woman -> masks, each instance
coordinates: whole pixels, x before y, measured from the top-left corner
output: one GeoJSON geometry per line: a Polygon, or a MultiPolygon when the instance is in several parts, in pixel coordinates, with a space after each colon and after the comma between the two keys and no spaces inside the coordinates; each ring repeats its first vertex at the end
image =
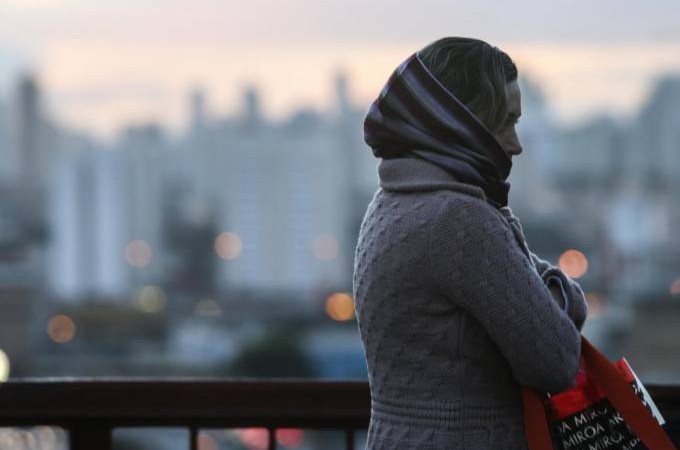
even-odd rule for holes
{"type": "Polygon", "coordinates": [[[530,253],[520,225],[507,205],[511,159],[522,151],[515,129],[521,108],[516,66],[504,52],[482,41],[464,38],[444,38],[425,47],[398,67],[370,109],[365,121],[365,139],[379,161],[379,187],[368,207],[359,234],[355,256],[354,291],[358,321],[368,367],[372,404],[367,449],[525,449],[521,396],[522,384],[546,392],[558,392],[570,387],[578,369],[580,356],[580,331],[586,316],[586,304],[580,287],[557,268],[530,253]]]}

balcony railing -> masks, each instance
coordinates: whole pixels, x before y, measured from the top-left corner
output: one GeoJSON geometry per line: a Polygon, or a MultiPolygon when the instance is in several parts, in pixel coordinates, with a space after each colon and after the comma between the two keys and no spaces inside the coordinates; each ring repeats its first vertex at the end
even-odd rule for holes
{"type": "MultiPolygon", "coordinates": [[[[140,379],[103,378],[91,379],[59,378],[10,380],[0,386],[0,427],[15,426],[49,425],[61,427],[69,432],[70,450],[110,450],[112,446],[112,429],[127,427],[184,427],[190,431],[186,449],[198,450],[198,431],[204,428],[230,428],[261,427],[269,430],[269,449],[276,449],[275,431],[280,428],[331,429],[344,430],[347,450],[353,450],[355,430],[366,430],[370,415],[370,397],[368,383],[361,381],[215,379],[190,379],[186,378],[140,379]]],[[[647,386],[664,416],[670,421],[680,420],[680,386],[647,386]]]]}
{"type": "Polygon", "coordinates": [[[262,427],[269,430],[269,449],[276,449],[275,430],[281,428],[333,429],[345,431],[347,449],[354,449],[354,431],[366,429],[370,415],[370,395],[367,382],[358,381],[256,380],[168,378],[158,379],[109,379],[42,378],[10,380],[0,386],[0,427],[15,426],[48,425],[60,427],[68,431],[71,450],[111,450],[113,428],[134,427],[184,427],[189,429],[189,440],[186,449],[198,450],[198,431],[203,428],[231,428],[262,427]]]}

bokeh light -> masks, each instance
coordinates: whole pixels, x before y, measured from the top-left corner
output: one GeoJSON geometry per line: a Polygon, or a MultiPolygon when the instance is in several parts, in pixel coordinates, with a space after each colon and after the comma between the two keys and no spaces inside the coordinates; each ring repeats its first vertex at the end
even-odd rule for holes
{"type": "Polygon", "coordinates": [[[198,450],[219,450],[219,446],[217,442],[213,437],[209,435],[201,432],[198,436],[198,450]]]}
{"type": "Polygon", "coordinates": [[[32,449],[37,449],[39,444],[35,436],[29,431],[25,430],[21,430],[20,432],[24,443],[22,448],[34,450],[32,449]]]}
{"type": "Polygon", "coordinates": [[[203,299],[196,303],[194,310],[194,314],[201,316],[217,316],[222,314],[222,309],[220,305],[214,300],[210,299],[203,299]]]}
{"type": "Polygon", "coordinates": [[[36,438],[38,442],[40,450],[55,450],[58,443],[58,439],[57,435],[52,427],[46,426],[37,426],[32,429],[32,433],[36,438]]]}
{"type": "Polygon", "coordinates": [[[588,261],[585,255],[577,250],[571,249],[564,252],[559,259],[559,266],[562,271],[570,277],[575,279],[584,276],[588,269],[588,261]]]}
{"type": "Polygon", "coordinates": [[[304,432],[302,429],[288,428],[282,428],[276,430],[275,434],[277,442],[284,447],[291,449],[299,447],[302,443],[304,438],[304,432]]]}
{"type": "Polygon", "coordinates": [[[329,261],[337,258],[339,245],[336,237],[331,234],[322,234],[313,240],[312,251],[315,258],[321,261],[329,261]]]}
{"type": "Polygon", "coordinates": [[[8,380],[10,372],[10,361],[8,355],[0,348],[0,383],[8,380]]]}
{"type": "Polygon", "coordinates": [[[238,258],[241,254],[243,249],[243,245],[242,241],[238,235],[232,232],[224,232],[216,237],[214,247],[215,251],[220,258],[226,260],[232,260],[238,258]]]}
{"type": "Polygon", "coordinates": [[[249,428],[237,430],[237,434],[242,443],[250,450],[267,450],[269,447],[269,436],[267,428],[254,428],[249,428]]]}
{"type": "Polygon", "coordinates": [[[142,287],[136,291],[133,297],[133,305],[138,310],[145,313],[157,313],[163,310],[166,305],[166,298],[165,294],[161,288],[156,286],[147,285],[142,287]]]}
{"type": "Polygon", "coordinates": [[[126,262],[132,266],[138,268],[146,267],[151,261],[152,257],[152,248],[146,241],[140,240],[135,240],[128,243],[125,247],[124,253],[126,262]]]}
{"type": "Polygon", "coordinates": [[[76,327],[74,321],[68,316],[60,314],[53,317],[48,321],[47,330],[48,335],[54,342],[61,343],[66,343],[70,341],[74,338],[76,331],[76,327]]]}
{"type": "Polygon", "coordinates": [[[12,428],[0,428],[0,449],[22,449],[24,446],[24,438],[21,430],[16,429],[12,428]]]}
{"type": "Polygon", "coordinates": [[[588,305],[588,318],[594,319],[599,318],[602,314],[604,310],[605,305],[603,297],[600,294],[589,292],[584,294],[588,305]]]}
{"type": "Polygon", "coordinates": [[[670,289],[671,295],[675,296],[676,295],[680,295],[680,278],[678,278],[671,284],[671,288],[670,289]]]}
{"type": "Polygon", "coordinates": [[[331,319],[338,321],[346,321],[351,320],[354,316],[354,305],[352,296],[346,293],[335,293],[327,297],[325,307],[326,312],[331,319]]]}

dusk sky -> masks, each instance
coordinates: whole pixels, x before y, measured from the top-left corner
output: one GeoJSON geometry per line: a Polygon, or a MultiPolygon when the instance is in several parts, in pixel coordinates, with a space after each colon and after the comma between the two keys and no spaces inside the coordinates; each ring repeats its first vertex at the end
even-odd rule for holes
{"type": "Polygon", "coordinates": [[[325,109],[331,101],[333,73],[341,69],[351,77],[355,102],[366,106],[396,65],[408,55],[436,38],[448,35],[475,36],[503,48],[518,62],[519,70],[541,84],[558,118],[573,122],[602,111],[622,116],[633,112],[648,93],[655,78],[666,72],[680,72],[680,0],[539,1],[533,0],[460,2],[427,0],[400,6],[395,1],[315,0],[262,1],[189,0],[0,0],[0,98],[7,99],[15,77],[22,71],[34,71],[47,90],[50,114],[68,124],[108,135],[129,121],[157,120],[178,127],[185,121],[187,91],[198,84],[206,88],[212,110],[221,115],[238,112],[240,91],[248,83],[261,89],[266,113],[277,118],[302,105],[325,109]]]}

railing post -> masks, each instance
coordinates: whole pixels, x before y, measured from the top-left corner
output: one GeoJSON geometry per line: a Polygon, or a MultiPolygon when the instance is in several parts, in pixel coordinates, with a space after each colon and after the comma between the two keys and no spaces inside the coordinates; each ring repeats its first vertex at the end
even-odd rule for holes
{"type": "Polygon", "coordinates": [[[268,440],[269,438],[268,445],[269,443],[268,448],[270,450],[275,450],[277,445],[276,440],[276,429],[274,428],[268,428],[268,440]]]}
{"type": "Polygon", "coordinates": [[[190,450],[198,450],[198,435],[197,428],[193,426],[192,425],[189,429],[190,433],[189,432],[190,438],[190,444],[189,446],[190,450]]]}
{"type": "Polygon", "coordinates": [[[355,446],[354,439],[355,432],[354,434],[354,429],[351,428],[346,430],[346,450],[354,450],[355,446]]]}
{"type": "Polygon", "coordinates": [[[70,450],[111,450],[111,429],[108,423],[101,421],[85,420],[74,423],[69,429],[69,434],[70,450]]]}

